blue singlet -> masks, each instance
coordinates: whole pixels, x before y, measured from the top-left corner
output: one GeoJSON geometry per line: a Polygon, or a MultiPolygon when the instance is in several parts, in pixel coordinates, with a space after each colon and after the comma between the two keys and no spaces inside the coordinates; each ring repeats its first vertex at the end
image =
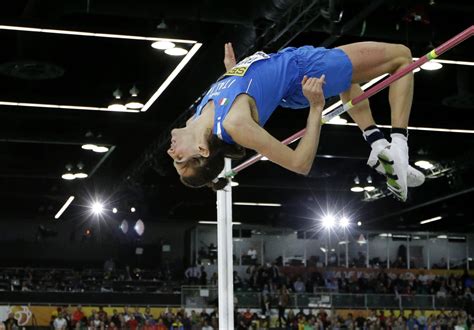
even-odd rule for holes
{"type": "Polygon", "coordinates": [[[212,85],[197,107],[195,117],[199,116],[207,103],[213,99],[215,107],[215,114],[213,131],[219,138],[228,143],[235,143],[223,128],[222,124],[236,97],[243,93],[247,94],[255,100],[258,113],[259,125],[263,126],[267,121],[275,109],[279,106],[295,109],[310,107],[302,92],[301,82],[304,75],[318,78],[325,73],[325,83],[322,87],[326,98],[337,95],[346,90],[350,87],[352,76],[352,64],[346,54],[341,49],[333,49],[317,48],[310,46],[297,48],[286,48],[274,54],[267,54],[259,52],[241,61],[220,80],[212,85]]]}

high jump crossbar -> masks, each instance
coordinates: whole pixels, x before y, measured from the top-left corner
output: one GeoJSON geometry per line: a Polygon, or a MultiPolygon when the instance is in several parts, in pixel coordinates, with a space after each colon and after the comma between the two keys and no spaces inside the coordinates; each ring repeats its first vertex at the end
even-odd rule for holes
{"type": "MultiPolygon", "coordinates": [[[[474,25],[471,26],[447,41],[438,47],[432,50],[425,55],[383,81],[366,90],[365,92],[344,104],[336,108],[332,111],[322,117],[322,124],[328,123],[332,119],[346,112],[359,103],[374,95],[387,87],[395,81],[406,75],[427,62],[440,56],[447,51],[469,38],[474,34],[474,25]]],[[[263,155],[257,154],[232,169],[232,170],[225,172],[224,177],[231,178],[235,176],[244,169],[254,164],[262,159],[263,155]]],[[[306,129],[303,129],[280,142],[286,145],[290,144],[298,140],[304,136],[306,129]]]]}

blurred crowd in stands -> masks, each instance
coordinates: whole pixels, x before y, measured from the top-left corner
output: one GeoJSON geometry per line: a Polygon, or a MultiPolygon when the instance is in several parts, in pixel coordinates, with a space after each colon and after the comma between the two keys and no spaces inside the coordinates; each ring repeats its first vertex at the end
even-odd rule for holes
{"type": "Polygon", "coordinates": [[[275,264],[269,264],[262,266],[251,265],[247,269],[244,278],[234,271],[234,289],[250,289],[270,293],[277,293],[282,286],[286,287],[289,291],[297,293],[313,293],[318,291],[361,294],[404,294],[409,295],[414,294],[435,295],[439,297],[453,296],[457,297],[465,295],[471,297],[471,289],[474,284],[474,280],[467,271],[459,275],[451,274],[447,276],[433,274],[428,271],[415,272],[393,272],[381,269],[369,272],[359,271],[323,271],[308,271],[296,273],[287,272],[283,273],[275,264]]]}
{"type": "Polygon", "coordinates": [[[6,268],[0,269],[0,291],[31,291],[54,292],[162,292],[171,292],[175,290],[175,286],[180,287],[181,282],[173,280],[172,274],[158,270],[144,270],[136,268],[132,269],[126,266],[123,270],[91,269],[78,270],[70,269],[25,268],[6,268]]]}
{"type": "MultiPolygon", "coordinates": [[[[362,310],[350,312],[327,311],[323,309],[303,310],[296,311],[291,309],[277,318],[263,312],[249,310],[238,312],[236,310],[234,317],[236,330],[258,329],[260,330],[271,329],[304,330],[377,330],[381,329],[394,330],[465,330],[474,329],[473,318],[464,311],[436,311],[427,313],[423,310],[419,311],[378,311],[372,310],[368,312],[362,310]]],[[[115,308],[110,316],[101,306],[87,315],[83,311],[80,305],[73,312],[71,308],[58,308],[51,317],[50,327],[54,330],[80,329],[89,330],[126,330],[219,330],[217,309],[208,312],[203,310],[191,310],[189,313],[183,309],[176,311],[166,310],[157,315],[153,315],[150,308],[133,308],[125,307],[120,312],[115,308]]],[[[0,322],[0,329],[20,329],[12,313],[4,323],[0,322]]]]}

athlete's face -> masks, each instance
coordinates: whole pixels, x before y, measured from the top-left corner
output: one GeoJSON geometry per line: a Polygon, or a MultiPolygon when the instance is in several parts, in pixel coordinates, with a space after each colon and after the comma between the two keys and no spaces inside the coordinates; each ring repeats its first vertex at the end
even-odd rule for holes
{"type": "Polygon", "coordinates": [[[174,165],[177,171],[180,176],[188,176],[193,174],[193,165],[202,157],[207,155],[201,143],[197,140],[195,135],[189,126],[183,128],[173,129],[171,133],[171,145],[167,152],[174,161],[174,165]]]}

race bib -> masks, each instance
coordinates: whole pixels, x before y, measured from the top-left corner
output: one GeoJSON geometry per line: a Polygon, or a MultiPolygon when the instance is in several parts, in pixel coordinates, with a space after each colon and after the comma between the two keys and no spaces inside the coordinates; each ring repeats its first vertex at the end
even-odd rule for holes
{"type": "Polygon", "coordinates": [[[259,51],[252,55],[245,58],[238,63],[230,70],[223,75],[226,76],[244,76],[250,66],[254,63],[260,60],[262,60],[270,58],[270,56],[263,52],[259,51]]]}

